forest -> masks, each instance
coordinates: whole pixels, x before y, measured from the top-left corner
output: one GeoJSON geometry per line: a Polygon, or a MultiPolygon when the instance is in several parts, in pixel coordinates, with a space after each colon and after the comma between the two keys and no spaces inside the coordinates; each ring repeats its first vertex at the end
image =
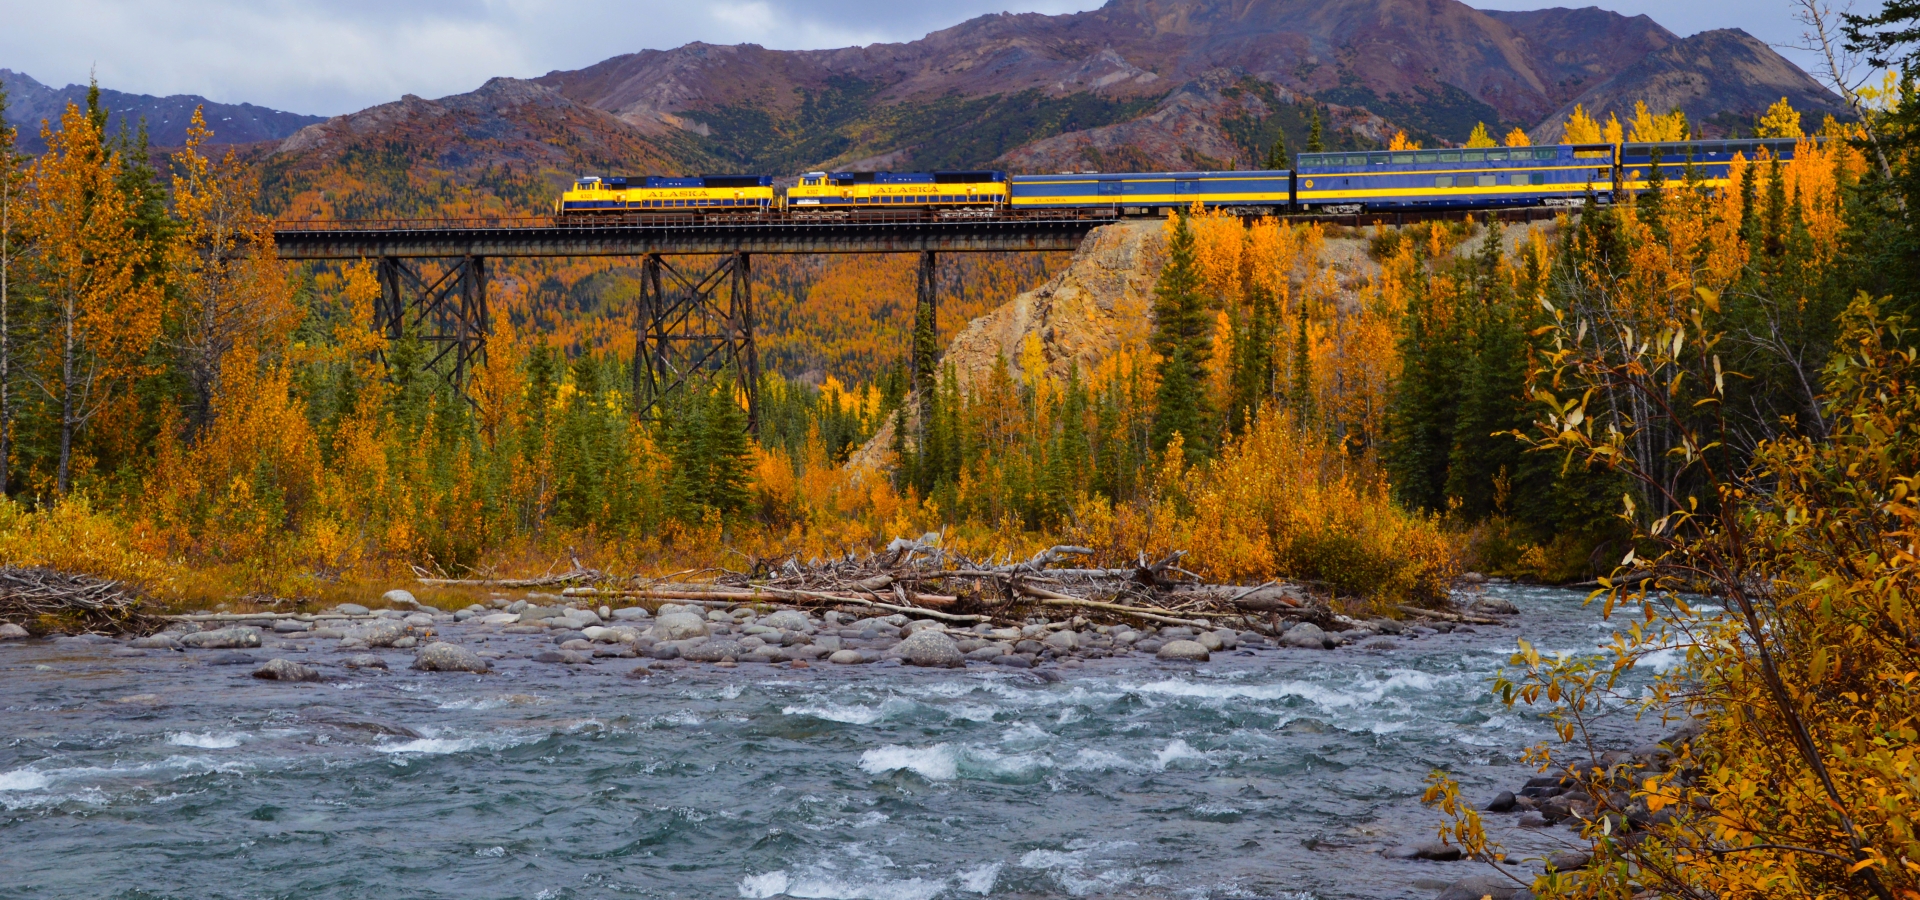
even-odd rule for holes
{"type": "MultiPolygon", "coordinates": [[[[1618,204],[1590,203],[1541,228],[1464,220],[1359,229],[1184,210],[1158,224],[1166,253],[1140,321],[1095,365],[1050,369],[1037,336],[976,375],[907,348],[938,349],[970,320],[1067,267],[1063,256],[988,257],[959,264],[939,320],[913,322],[911,261],[768,260],[757,276],[771,330],[758,433],[750,433],[735,372],[719,371],[646,414],[631,391],[633,270],[612,262],[524,262],[505,267],[485,362],[460,386],[434,367],[418,335],[389,338],[372,327],[379,287],[369,264],[290,266],[272,254],[271,172],[231,152],[215,157],[198,119],[184,148],[156,155],[138,134],[109,134],[97,98],[44,127],[45,154],[23,159],[9,130],[0,144],[0,560],[137,581],[167,602],[278,605],[331,599],[408,572],[535,572],[569,564],[637,574],[735,568],[865,551],[923,533],[972,558],[1019,556],[1061,542],[1087,547],[1108,565],[1185,549],[1197,574],[1224,581],[1295,580],[1352,611],[1443,604],[1465,570],[1557,585],[1596,578],[1595,606],[1636,623],[1601,657],[1518,652],[1506,702],[1550,704],[1564,743],[1534,752],[1619,808],[1589,825],[1597,865],[1535,885],[1547,896],[1920,897],[1920,774],[1914,754],[1920,663],[1913,477],[1920,468],[1920,311],[1918,7],[1901,1],[1835,26],[1887,76],[1843,88],[1856,117],[1808,124],[1782,101],[1752,123],[1756,135],[1801,139],[1791,159],[1738,159],[1727,190],[1707,190],[1690,169],[1618,204]],[[1701,732],[1672,766],[1640,773],[1576,752],[1589,716],[1611,703],[1699,716],[1701,732]],[[1629,697],[1622,676],[1678,646],[1685,658],[1629,697]]],[[[1574,109],[1569,141],[1683,140],[1695,133],[1683,115],[1641,107],[1628,122],[1574,109]]],[[[1430,799],[1454,818],[1447,836],[1490,863],[1501,854],[1446,776],[1437,773],[1430,799]]]]}

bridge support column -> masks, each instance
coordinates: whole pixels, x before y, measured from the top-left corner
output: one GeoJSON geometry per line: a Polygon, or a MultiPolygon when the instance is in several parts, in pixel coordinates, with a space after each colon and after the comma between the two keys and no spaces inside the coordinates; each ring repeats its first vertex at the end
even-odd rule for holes
{"type": "Polygon", "coordinates": [[[651,253],[642,261],[642,284],[637,311],[634,365],[634,405],[638,415],[658,417],[665,401],[698,373],[716,373],[731,366],[746,402],[749,430],[758,434],[758,366],[749,253],[734,253],[722,257],[709,268],[684,270],[651,253]]]}
{"type": "Polygon", "coordinates": [[[487,296],[487,268],[484,256],[456,257],[436,275],[422,269],[420,260],[398,257],[380,257],[376,270],[382,293],[376,308],[376,325],[391,342],[413,337],[429,349],[423,368],[441,374],[455,389],[464,391],[466,380],[484,358],[486,341],[490,333],[490,313],[487,296]]]}

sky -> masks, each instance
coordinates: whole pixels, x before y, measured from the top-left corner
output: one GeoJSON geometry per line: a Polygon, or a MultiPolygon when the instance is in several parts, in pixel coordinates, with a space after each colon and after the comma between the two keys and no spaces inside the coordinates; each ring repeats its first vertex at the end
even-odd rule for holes
{"type": "MultiPolygon", "coordinates": [[[[557,69],[576,69],[628,51],[671,48],[695,40],[719,44],[751,42],[778,49],[813,49],[909,40],[980,14],[1008,10],[1011,0],[473,0],[0,0],[0,65],[54,87],[85,82],[92,72],[104,87],[139,94],[197,94],[218,102],[249,103],[300,113],[335,116],[411,94],[436,97],[473,90],[492,76],[532,77],[557,69]]],[[[1644,13],[1681,36],[1715,28],[1738,27],[1774,45],[1794,42],[1801,28],[1791,19],[1792,0],[1595,0],[1595,5],[1632,15],[1644,13]]],[[[1101,0],[1020,0],[1015,12],[1059,13],[1095,8],[1101,0]]],[[[1478,8],[1526,9],[1557,5],[1551,0],[1467,0],[1478,8]]],[[[1811,70],[1808,55],[1781,48],[1787,56],[1811,70]]],[[[1879,0],[1857,0],[1865,8],[1877,8],[1879,0]]]]}

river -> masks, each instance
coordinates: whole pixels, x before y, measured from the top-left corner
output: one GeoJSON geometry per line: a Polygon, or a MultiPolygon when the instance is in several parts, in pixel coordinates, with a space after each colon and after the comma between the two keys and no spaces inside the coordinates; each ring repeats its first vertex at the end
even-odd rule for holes
{"type": "MultiPolygon", "coordinates": [[[[1096,660],[1072,669],[696,666],[645,678],[622,678],[633,660],[578,667],[503,660],[490,676],[407,671],[408,653],[388,650],[392,672],[347,672],[322,651],[301,656],[331,676],[318,685],[255,681],[246,666],[207,665],[205,651],[116,658],[112,645],[32,640],[0,646],[0,896],[42,898],[848,898],[946,900],[979,897],[1428,898],[1478,864],[1385,859],[1382,847],[1431,841],[1440,818],[1417,801],[1429,770],[1453,771],[1477,800],[1525,781],[1520,749],[1549,735],[1535,713],[1505,710],[1488,688],[1522,636],[1548,651],[1594,649],[1612,628],[1573,591],[1493,586],[1523,611],[1513,625],[1397,641],[1400,649],[1224,653],[1199,667],[1136,657],[1096,660]]],[[[1572,835],[1516,830],[1489,816],[1504,837],[1536,850],[1572,835]]],[[[1610,731],[1624,746],[1657,728],[1617,715],[1610,731]]]]}

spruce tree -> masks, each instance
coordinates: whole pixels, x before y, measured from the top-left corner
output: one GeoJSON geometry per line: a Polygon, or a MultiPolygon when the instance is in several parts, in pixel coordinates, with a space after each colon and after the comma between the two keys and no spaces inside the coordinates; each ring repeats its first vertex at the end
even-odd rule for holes
{"type": "Polygon", "coordinates": [[[1236,310],[1230,376],[1231,398],[1226,425],[1235,435],[1242,432],[1272,390],[1275,377],[1274,343],[1276,326],[1271,292],[1263,286],[1249,284],[1246,291],[1245,313],[1236,310]]]}
{"type": "Polygon", "coordinates": [[[1311,366],[1311,356],[1308,332],[1308,315],[1303,303],[1297,318],[1297,329],[1293,348],[1291,380],[1288,401],[1297,425],[1304,429],[1314,427],[1317,423],[1311,366]]]}
{"type": "Polygon", "coordinates": [[[1325,152],[1322,121],[1319,108],[1315,107],[1312,112],[1310,122],[1309,134],[1306,147],[1306,152],[1313,153],[1325,152]]]}
{"type": "Polygon", "coordinates": [[[1184,212],[1176,216],[1174,235],[1169,243],[1169,259],[1156,284],[1153,308],[1155,317],[1150,344],[1159,357],[1157,370],[1160,379],[1151,431],[1151,446],[1162,452],[1173,434],[1182,434],[1186,457],[1192,462],[1204,458],[1211,443],[1205,427],[1210,415],[1205,390],[1206,367],[1211,358],[1211,325],[1200,291],[1199,275],[1196,267],[1194,237],[1184,212]]]}
{"type": "Polygon", "coordinates": [[[1271,171],[1283,171],[1291,168],[1291,162],[1286,145],[1284,130],[1277,132],[1275,139],[1269,148],[1263,164],[1264,169],[1271,171]]]}

